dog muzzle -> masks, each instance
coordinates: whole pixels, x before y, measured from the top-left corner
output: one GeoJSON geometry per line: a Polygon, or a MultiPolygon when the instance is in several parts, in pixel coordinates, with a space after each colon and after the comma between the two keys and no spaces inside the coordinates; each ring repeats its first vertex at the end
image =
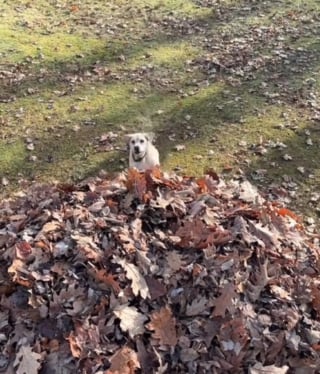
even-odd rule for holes
{"type": "Polygon", "coordinates": [[[145,158],[146,154],[146,152],[142,153],[136,153],[132,152],[132,157],[135,162],[140,162],[145,158]]]}

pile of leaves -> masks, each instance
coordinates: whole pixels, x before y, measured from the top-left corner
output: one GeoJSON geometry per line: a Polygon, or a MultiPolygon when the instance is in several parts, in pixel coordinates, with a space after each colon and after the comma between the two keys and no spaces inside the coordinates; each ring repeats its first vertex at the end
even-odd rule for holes
{"type": "Polygon", "coordinates": [[[0,372],[21,374],[78,373],[132,374],[137,373],[315,373],[320,366],[320,297],[318,236],[307,232],[295,214],[275,201],[263,198],[248,181],[239,179],[226,183],[211,171],[200,179],[165,174],[158,169],[140,173],[132,169],[111,179],[101,175],[76,185],[34,185],[15,198],[0,202],[0,298],[0,372]]]}

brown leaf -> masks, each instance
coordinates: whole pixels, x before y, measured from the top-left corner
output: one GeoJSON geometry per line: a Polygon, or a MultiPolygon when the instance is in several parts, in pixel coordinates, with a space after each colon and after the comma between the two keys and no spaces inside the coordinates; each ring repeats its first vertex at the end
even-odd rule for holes
{"type": "Polygon", "coordinates": [[[259,271],[255,274],[255,278],[253,282],[248,282],[248,287],[247,291],[249,298],[252,302],[254,302],[259,298],[260,294],[263,290],[269,283],[271,279],[273,278],[268,276],[268,262],[266,259],[265,262],[259,265],[259,271]]]}
{"type": "Polygon", "coordinates": [[[31,245],[28,242],[24,241],[20,241],[22,242],[18,242],[15,247],[16,251],[16,255],[18,259],[25,260],[27,260],[30,256],[32,253],[32,249],[31,245]]]}
{"type": "Polygon", "coordinates": [[[177,343],[176,325],[176,321],[172,314],[172,310],[167,306],[162,308],[158,311],[153,312],[151,315],[151,322],[147,324],[147,328],[154,331],[152,335],[155,339],[159,340],[160,345],[164,345],[175,346],[177,343]]]}
{"type": "Polygon", "coordinates": [[[222,324],[220,331],[219,338],[223,350],[227,352],[230,351],[232,356],[240,356],[240,353],[249,341],[249,336],[243,320],[241,318],[237,318],[222,324]]]}
{"type": "Polygon", "coordinates": [[[183,226],[179,227],[176,232],[176,236],[180,237],[181,241],[178,243],[180,247],[187,248],[193,248],[202,249],[206,248],[211,245],[222,245],[226,244],[230,241],[232,237],[230,232],[219,227],[211,226],[213,227],[207,227],[198,216],[197,218],[192,221],[187,221],[183,223],[183,226]]]}
{"type": "Polygon", "coordinates": [[[140,368],[140,364],[138,360],[138,357],[136,352],[130,348],[125,346],[116,351],[117,352],[109,359],[111,366],[106,372],[106,374],[135,374],[136,370],[140,368]]]}
{"type": "Polygon", "coordinates": [[[98,282],[101,282],[108,286],[112,288],[115,294],[119,294],[119,293],[121,290],[119,283],[115,280],[114,275],[108,273],[103,269],[98,270],[94,268],[89,270],[89,274],[93,276],[98,282]]]}
{"type": "Polygon", "coordinates": [[[139,198],[139,200],[143,200],[144,196],[147,191],[146,188],[147,184],[146,183],[145,174],[138,171],[139,170],[133,169],[129,169],[128,171],[128,175],[126,184],[128,191],[132,193],[135,197],[139,198]]]}
{"type": "Polygon", "coordinates": [[[93,350],[93,348],[98,350],[101,349],[100,344],[100,333],[97,325],[92,323],[91,324],[87,323],[83,323],[76,321],[75,324],[75,328],[69,335],[66,339],[68,340],[71,352],[73,357],[78,358],[83,358],[87,356],[87,353],[93,350]]]}
{"type": "Polygon", "coordinates": [[[137,349],[139,361],[142,369],[143,373],[149,373],[153,372],[153,370],[157,365],[157,361],[154,353],[149,352],[146,348],[143,342],[143,338],[137,337],[136,342],[137,349]]]}
{"type": "Polygon", "coordinates": [[[120,259],[119,257],[115,256],[114,258],[115,262],[122,266],[125,270],[127,275],[127,278],[131,280],[132,282],[132,291],[136,297],[139,293],[140,294],[142,298],[147,299],[145,298],[150,297],[150,294],[149,289],[144,277],[140,274],[139,268],[133,264],[129,263],[124,259],[120,259]]]}
{"type": "Polygon", "coordinates": [[[311,288],[312,301],[312,305],[318,316],[320,316],[320,290],[314,283],[311,288]]]}
{"type": "Polygon", "coordinates": [[[50,221],[43,225],[43,226],[40,232],[43,234],[46,234],[50,232],[56,231],[60,229],[61,229],[61,223],[57,221],[50,221]]]}
{"type": "Polygon", "coordinates": [[[160,297],[165,295],[167,291],[166,287],[157,279],[153,277],[147,275],[146,277],[145,275],[145,279],[149,289],[150,293],[151,300],[155,300],[159,298],[160,297]]]}
{"type": "Polygon", "coordinates": [[[221,295],[214,301],[214,305],[215,307],[212,315],[215,317],[221,316],[224,317],[226,313],[227,310],[233,308],[232,301],[236,296],[237,295],[235,291],[235,285],[231,282],[225,285],[221,291],[221,295]]]}

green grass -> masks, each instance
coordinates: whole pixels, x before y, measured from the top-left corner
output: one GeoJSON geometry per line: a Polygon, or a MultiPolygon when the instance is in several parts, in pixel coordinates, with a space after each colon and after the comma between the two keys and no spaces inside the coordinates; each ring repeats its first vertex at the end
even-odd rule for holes
{"type": "Polygon", "coordinates": [[[320,177],[317,161],[319,157],[318,122],[314,120],[317,103],[320,46],[316,36],[320,26],[318,17],[319,5],[317,1],[275,1],[253,2],[226,0],[209,7],[204,1],[158,0],[58,2],[13,0],[1,3],[0,48],[1,59],[0,70],[0,177],[5,176],[11,183],[2,191],[9,194],[17,188],[19,180],[24,178],[45,181],[58,179],[64,181],[78,180],[97,173],[101,168],[114,172],[126,166],[123,135],[136,129],[156,132],[164,169],[180,167],[187,174],[200,174],[210,166],[221,172],[228,169],[231,176],[241,172],[265,191],[273,184],[278,186],[291,182],[297,184],[296,198],[290,205],[306,214],[317,216],[318,204],[309,205],[310,195],[320,187],[320,177]],[[98,138],[109,131],[118,133],[113,152],[97,152],[98,138]],[[271,141],[285,143],[286,149],[269,147],[271,141]],[[34,151],[26,148],[28,137],[33,141],[34,151]],[[180,152],[175,151],[176,144],[184,144],[187,148],[180,152]],[[260,146],[268,151],[262,155],[255,151],[260,146]],[[283,160],[284,153],[292,155],[292,161],[283,160]],[[306,146],[307,137],[312,137],[314,145],[306,146]],[[303,175],[298,167],[306,169],[303,175]]]}

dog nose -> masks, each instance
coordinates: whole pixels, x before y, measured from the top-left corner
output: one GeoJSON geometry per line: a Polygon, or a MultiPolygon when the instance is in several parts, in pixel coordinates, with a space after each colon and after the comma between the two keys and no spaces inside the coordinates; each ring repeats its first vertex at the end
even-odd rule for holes
{"type": "Polygon", "coordinates": [[[140,152],[139,147],[140,146],[134,146],[134,149],[135,153],[139,153],[140,152]]]}

